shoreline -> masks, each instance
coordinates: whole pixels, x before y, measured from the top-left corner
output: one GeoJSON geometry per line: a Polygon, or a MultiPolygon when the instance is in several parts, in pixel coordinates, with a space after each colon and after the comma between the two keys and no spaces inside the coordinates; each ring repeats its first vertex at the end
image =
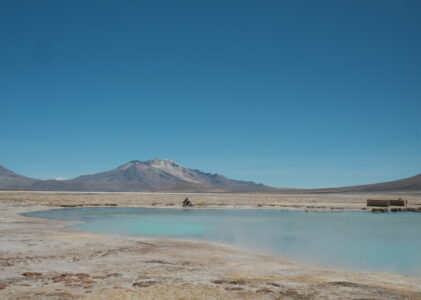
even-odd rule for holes
{"type": "Polygon", "coordinates": [[[372,210],[365,205],[368,198],[392,199],[400,197],[408,201],[408,208],[421,209],[421,194],[416,193],[404,195],[400,194],[298,194],[253,194],[245,193],[241,194],[207,193],[137,193],[133,192],[119,193],[93,192],[54,192],[0,191],[0,201],[5,200],[14,202],[18,205],[38,205],[68,207],[124,206],[130,207],[165,208],[180,207],[184,198],[189,197],[193,204],[192,209],[208,208],[213,209],[232,209],[264,209],[322,211],[351,211],[372,210]]]}
{"type": "MultiPolygon", "coordinates": [[[[27,218],[31,218],[41,220],[55,220],[68,223],[64,228],[64,229],[81,233],[112,237],[118,236],[130,238],[134,238],[138,237],[142,239],[164,239],[169,241],[192,242],[201,242],[221,247],[226,247],[239,252],[246,252],[255,255],[272,256],[291,263],[309,267],[320,268],[345,272],[372,273],[389,274],[393,275],[421,277],[421,274],[416,274],[386,271],[382,271],[358,269],[331,266],[309,262],[304,262],[299,260],[287,258],[280,254],[271,253],[261,249],[243,247],[228,243],[204,239],[186,238],[164,237],[150,237],[138,234],[120,233],[113,233],[97,232],[86,230],[82,230],[74,227],[90,223],[88,221],[41,217],[25,215],[35,212],[46,212],[56,210],[68,210],[88,208],[130,208],[138,208],[152,210],[168,209],[171,210],[191,210],[195,208],[191,207],[187,208],[170,206],[166,207],[159,207],[133,206],[129,207],[123,206],[118,207],[102,206],[85,206],[83,207],[55,207],[46,209],[40,209],[32,210],[20,213],[19,215],[27,218]]],[[[200,207],[195,210],[257,210],[275,211],[284,212],[311,213],[321,214],[328,213],[366,213],[371,214],[370,211],[349,210],[327,211],[315,210],[317,211],[309,211],[290,209],[287,210],[281,209],[244,207],[220,208],[200,207]]],[[[405,211],[405,213],[409,213],[411,211],[405,211]]]]}
{"type": "MultiPolygon", "coordinates": [[[[354,297],[376,299],[421,299],[421,277],[417,276],[386,273],[348,271],[324,268],[285,260],[281,258],[235,248],[228,245],[202,241],[93,234],[67,228],[72,225],[70,221],[26,217],[19,214],[27,212],[64,208],[59,206],[44,205],[33,200],[22,202],[13,200],[0,200],[1,252],[0,258],[2,270],[0,280],[0,288],[5,285],[0,291],[0,298],[5,299],[27,298],[36,299],[112,299],[117,295],[122,299],[176,299],[176,295],[182,295],[187,299],[223,298],[228,299],[275,299],[280,297],[287,299],[340,299],[354,297]]],[[[148,208],[158,208],[157,204],[148,208]]]]}

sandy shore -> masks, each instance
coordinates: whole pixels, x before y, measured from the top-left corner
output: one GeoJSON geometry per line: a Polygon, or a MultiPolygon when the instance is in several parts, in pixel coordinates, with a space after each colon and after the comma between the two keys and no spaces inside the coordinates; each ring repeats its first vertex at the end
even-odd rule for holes
{"type": "MultiPolygon", "coordinates": [[[[0,192],[0,299],[232,299],[421,299],[421,277],[381,273],[352,272],[320,268],[287,261],[278,258],[206,242],[103,235],[97,235],[71,230],[67,227],[72,223],[61,221],[29,218],[19,215],[24,212],[72,206],[100,206],[107,205],[130,206],[177,207],[187,195],[197,207],[218,207],[295,209],[318,210],[354,210],[363,208],[368,195],[290,195],[190,194],[88,193],[0,192]]],[[[421,195],[399,195],[415,207],[421,205],[421,195]]]]}

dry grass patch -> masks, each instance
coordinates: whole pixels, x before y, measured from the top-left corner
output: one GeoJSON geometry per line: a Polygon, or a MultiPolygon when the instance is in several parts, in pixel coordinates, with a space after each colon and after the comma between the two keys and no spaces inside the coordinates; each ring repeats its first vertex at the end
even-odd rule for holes
{"type": "MultiPolygon", "coordinates": [[[[146,288],[135,291],[126,289],[106,289],[98,291],[94,294],[88,295],[82,298],[86,300],[97,300],[101,299],[108,300],[151,300],[156,299],[179,300],[211,300],[224,299],[228,300],[241,299],[256,299],[256,293],[250,291],[236,290],[226,290],[215,288],[215,286],[201,285],[158,285],[146,288]]],[[[259,295],[259,299],[265,299],[262,295],[259,295]]]]}

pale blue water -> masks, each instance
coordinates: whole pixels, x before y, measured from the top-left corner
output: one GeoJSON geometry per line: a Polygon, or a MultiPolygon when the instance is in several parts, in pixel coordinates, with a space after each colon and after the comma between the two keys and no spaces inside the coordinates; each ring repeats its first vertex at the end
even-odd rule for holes
{"type": "Polygon", "coordinates": [[[292,211],[260,210],[216,210],[121,208],[82,208],[80,209],[63,209],[28,213],[27,216],[57,219],[73,220],[84,222],[74,228],[97,233],[118,234],[158,237],[197,239],[219,242],[268,253],[292,260],[330,267],[366,271],[383,271],[417,275],[421,275],[421,214],[413,213],[399,213],[375,214],[368,212],[329,212],[323,213],[292,211]]]}

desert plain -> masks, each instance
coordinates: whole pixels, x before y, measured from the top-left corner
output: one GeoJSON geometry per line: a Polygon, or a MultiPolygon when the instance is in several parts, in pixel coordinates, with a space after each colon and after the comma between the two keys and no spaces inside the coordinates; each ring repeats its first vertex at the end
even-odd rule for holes
{"type": "Polygon", "coordinates": [[[408,207],[421,208],[421,193],[403,194],[220,194],[216,193],[202,194],[176,193],[114,193],[38,192],[0,191],[0,299],[7,299],[421,299],[421,277],[388,273],[347,271],[318,267],[233,247],[209,242],[88,233],[71,229],[72,222],[66,221],[25,217],[21,214],[27,212],[61,208],[109,206],[130,207],[180,208],[184,198],[189,197],[194,206],[189,209],[221,208],[252,209],[284,209],[320,211],[366,210],[366,200],[370,198],[391,199],[401,198],[408,201],[408,207]]]}

